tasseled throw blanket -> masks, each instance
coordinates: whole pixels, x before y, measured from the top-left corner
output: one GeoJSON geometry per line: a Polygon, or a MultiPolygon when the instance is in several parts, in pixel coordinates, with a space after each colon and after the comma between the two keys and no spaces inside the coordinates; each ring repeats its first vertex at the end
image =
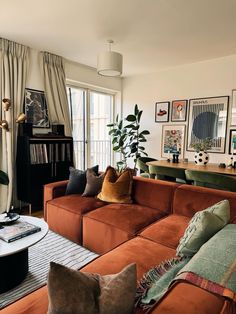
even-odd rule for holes
{"type": "Polygon", "coordinates": [[[206,290],[224,297],[233,302],[236,302],[236,225],[234,224],[227,225],[202,246],[198,252],[191,258],[174,258],[161,264],[147,272],[140,281],[137,291],[136,298],[136,306],[145,309],[150,308],[160,300],[167,291],[170,285],[180,280],[188,281],[206,290]]]}

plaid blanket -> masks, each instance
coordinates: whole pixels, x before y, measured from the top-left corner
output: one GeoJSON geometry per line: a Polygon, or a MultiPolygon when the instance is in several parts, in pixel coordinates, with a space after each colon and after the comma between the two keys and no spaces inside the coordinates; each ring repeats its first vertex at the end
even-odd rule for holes
{"type": "Polygon", "coordinates": [[[226,298],[225,306],[222,313],[235,313],[236,291],[236,225],[234,224],[227,225],[202,246],[198,252],[191,258],[174,258],[159,265],[153,268],[145,274],[139,283],[136,295],[136,307],[140,307],[147,310],[153,307],[165,294],[168,290],[168,288],[179,281],[187,281],[201,288],[224,297],[226,298]]]}
{"type": "Polygon", "coordinates": [[[226,297],[236,302],[236,224],[228,224],[201,247],[201,249],[192,258],[178,273],[174,280],[184,280],[193,283],[193,284],[213,293],[226,297]]]}

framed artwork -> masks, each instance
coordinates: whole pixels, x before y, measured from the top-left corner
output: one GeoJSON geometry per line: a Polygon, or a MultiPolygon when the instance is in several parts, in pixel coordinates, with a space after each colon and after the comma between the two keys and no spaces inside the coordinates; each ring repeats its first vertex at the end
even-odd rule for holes
{"type": "Polygon", "coordinates": [[[208,152],[220,153],[224,153],[225,151],[226,134],[227,124],[228,108],[229,100],[229,96],[220,96],[218,97],[212,97],[193,99],[189,99],[189,121],[188,126],[187,149],[189,151],[194,151],[192,145],[196,143],[202,142],[206,138],[212,139],[212,147],[208,152]]]}
{"type": "Polygon", "coordinates": [[[233,89],[232,92],[232,97],[231,102],[232,100],[231,115],[231,126],[236,126],[236,89],[233,89]]]}
{"type": "Polygon", "coordinates": [[[27,88],[26,90],[25,88],[25,94],[24,111],[26,115],[28,124],[29,123],[33,123],[33,127],[42,128],[49,128],[50,126],[48,115],[48,110],[45,95],[43,91],[36,90],[27,88]]]}
{"type": "Polygon", "coordinates": [[[230,130],[229,146],[229,154],[231,154],[236,155],[236,130],[230,130]]]}
{"type": "Polygon", "coordinates": [[[156,102],[155,107],[155,122],[168,122],[169,120],[169,112],[170,102],[156,102]]]}
{"type": "Polygon", "coordinates": [[[184,149],[185,129],[185,125],[163,125],[162,130],[162,139],[161,156],[167,158],[169,158],[171,153],[172,154],[178,152],[179,152],[181,160],[182,159],[184,158],[184,149]]]}
{"type": "Polygon", "coordinates": [[[187,108],[188,100],[175,100],[173,101],[172,102],[171,119],[172,122],[181,122],[186,121],[187,112],[187,108]]]}

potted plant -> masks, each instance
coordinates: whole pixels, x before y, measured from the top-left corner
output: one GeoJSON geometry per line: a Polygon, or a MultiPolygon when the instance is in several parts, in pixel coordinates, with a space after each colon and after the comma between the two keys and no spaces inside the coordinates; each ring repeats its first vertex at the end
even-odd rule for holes
{"type": "Polygon", "coordinates": [[[127,159],[131,157],[134,161],[134,169],[136,169],[136,164],[139,157],[143,155],[147,156],[148,155],[145,151],[145,147],[142,146],[142,143],[147,141],[146,136],[151,133],[147,130],[140,131],[140,124],[141,118],[143,111],[139,109],[137,103],[134,108],[133,114],[129,114],[126,118],[120,120],[118,114],[115,121],[115,122],[107,125],[110,129],[109,134],[112,138],[113,151],[121,153],[122,159],[121,161],[117,162],[117,166],[118,172],[127,167],[127,159]]]}
{"type": "Polygon", "coordinates": [[[8,175],[4,172],[0,170],[0,184],[7,185],[9,184],[9,180],[8,175]]]}
{"type": "Polygon", "coordinates": [[[197,165],[205,165],[208,163],[209,159],[209,155],[207,152],[212,146],[212,139],[208,137],[198,142],[191,145],[195,150],[194,160],[197,165]]]}

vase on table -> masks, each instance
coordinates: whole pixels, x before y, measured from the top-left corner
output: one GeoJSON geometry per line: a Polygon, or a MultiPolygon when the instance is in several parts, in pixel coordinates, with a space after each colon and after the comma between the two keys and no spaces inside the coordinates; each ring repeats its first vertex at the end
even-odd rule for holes
{"type": "Polygon", "coordinates": [[[206,165],[208,163],[209,159],[209,155],[208,153],[203,151],[198,151],[200,152],[195,152],[194,158],[195,164],[200,165],[206,165]]]}

